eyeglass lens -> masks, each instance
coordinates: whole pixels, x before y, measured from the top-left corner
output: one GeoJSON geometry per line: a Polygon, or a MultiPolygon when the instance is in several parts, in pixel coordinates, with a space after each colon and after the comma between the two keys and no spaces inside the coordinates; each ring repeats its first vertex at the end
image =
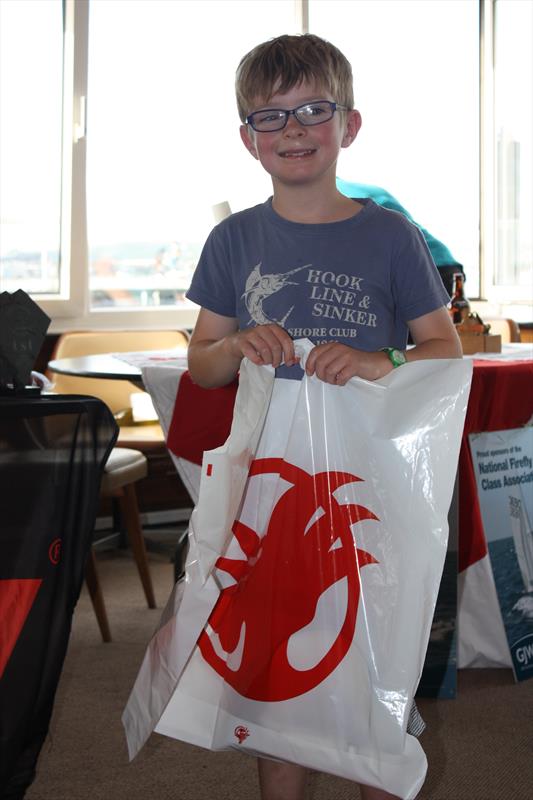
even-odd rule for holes
{"type": "Polygon", "coordinates": [[[268,109],[252,113],[248,118],[248,121],[256,131],[273,131],[281,129],[286,125],[290,115],[293,114],[300,123],[304,125],[316,125],[327,121],[331,119],[335,111],[336,105],[328,101],[321,101],[323,102],[307,103],[292,110],[274,109],[268,109]]]}

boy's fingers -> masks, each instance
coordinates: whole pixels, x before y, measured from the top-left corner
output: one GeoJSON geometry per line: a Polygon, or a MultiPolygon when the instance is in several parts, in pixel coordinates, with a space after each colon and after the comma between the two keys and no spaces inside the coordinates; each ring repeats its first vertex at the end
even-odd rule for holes
{"type": "Polygon", "coordinates": [[[298,359],[296,358],[293,341],[288,336],[283,343],[282,353],[283,351],[283,361],[287,366],[291,366],[297,363],[298,359]]]}
{"type": "Polygon", "coordinates": [[[324,355],[336,344],[332,342],[333,343],[327,343],[315,346],[311,351],[307,359],[306,366],[306,374],[311,375],[317,371],[317,362],[323,359],[324,355]]]}
{"type": "Polygon", "coordinates": [[[276,326],[265,328],[264,333],[266,339],[272,355],[272,364],[276,367],[283,363],[290,365],[295,363],[295,358],[294,345],[289,335],[281,328],[276,326]]]}
{"type": "Polygon", "coordinates": [[[260,338],[257,346],[257,350],[265,364],[271,364],[276,367],[281,362],[283,350],[282,344],[272,330],[267,328],[267,329],[259,331],[260,338]]]}
{"type": "Polygon", "coordinates": [[[306,369],[308,375],[314,374],[321,380],[331,384],[344,386],[354,373],[351,367],[354,351],[348,352],[346,347],[335,342],[331,342],[315,347],[311,352],[307,360],[306,369]]]}
{"type": "Polygon", "coordinates": [[[284,363],[290,366],[298,362],[295,354],[293,341],[285,330],[275,324],[255,327],[239,334],[239,343],[241,354],[256,364],[270,364],[276,368],[284,363]]]}
{"type": "Polygon", "coordinates": [[[281,363],[284,351],[282,344],[269,328],[262,329],[256,328],[245,337],[243,337],[243,341],[242,350],[244,355],[257,364],[271,364],[275,367],[281,363]]]}
{"type": "Polygon", "coordinates": [[[244,339],[241,344],[241,350],[242,356],[246,357],[255,364],[259,364],[263,363],[263,359],[254,344],[244,339]]]}

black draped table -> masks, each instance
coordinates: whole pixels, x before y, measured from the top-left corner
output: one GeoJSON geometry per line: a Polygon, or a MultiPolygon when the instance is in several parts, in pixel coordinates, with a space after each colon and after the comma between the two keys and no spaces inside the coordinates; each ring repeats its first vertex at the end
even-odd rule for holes
{"type": "Polygon", "coordinates": [[[43,395],[35,397],[0,397],[0,799],[19,800],[33,780],[39,753],[47,733],[57,686],[69,638],[73,611],[81,589],[86,558],[91,544],[103,469],[118,434],[118,428],[107,405],[92,397],[43,395]]]}

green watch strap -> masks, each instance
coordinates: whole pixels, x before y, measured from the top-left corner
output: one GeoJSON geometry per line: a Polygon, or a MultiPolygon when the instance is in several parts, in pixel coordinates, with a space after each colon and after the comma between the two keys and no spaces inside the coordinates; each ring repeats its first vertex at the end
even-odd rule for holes
{"type": "Polygon", "coordinates": [[[388,347],[382,348],[382,352],[386,353],[394,368],[396,368],[406,363],[407,360],[404,352],[395,348],[388,347]]]}

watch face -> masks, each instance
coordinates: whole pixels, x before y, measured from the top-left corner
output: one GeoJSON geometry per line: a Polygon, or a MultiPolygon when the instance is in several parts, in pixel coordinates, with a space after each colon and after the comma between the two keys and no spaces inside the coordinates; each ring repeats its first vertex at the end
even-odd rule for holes
{"type": "Polygon", "coordinates": [[[394,349],[391,353],[392,358],[395,363],[399,365],[401,364],[405,364],[406,362],[406,358],[405,354],[401,351],[396,349],[394,349]]]}

